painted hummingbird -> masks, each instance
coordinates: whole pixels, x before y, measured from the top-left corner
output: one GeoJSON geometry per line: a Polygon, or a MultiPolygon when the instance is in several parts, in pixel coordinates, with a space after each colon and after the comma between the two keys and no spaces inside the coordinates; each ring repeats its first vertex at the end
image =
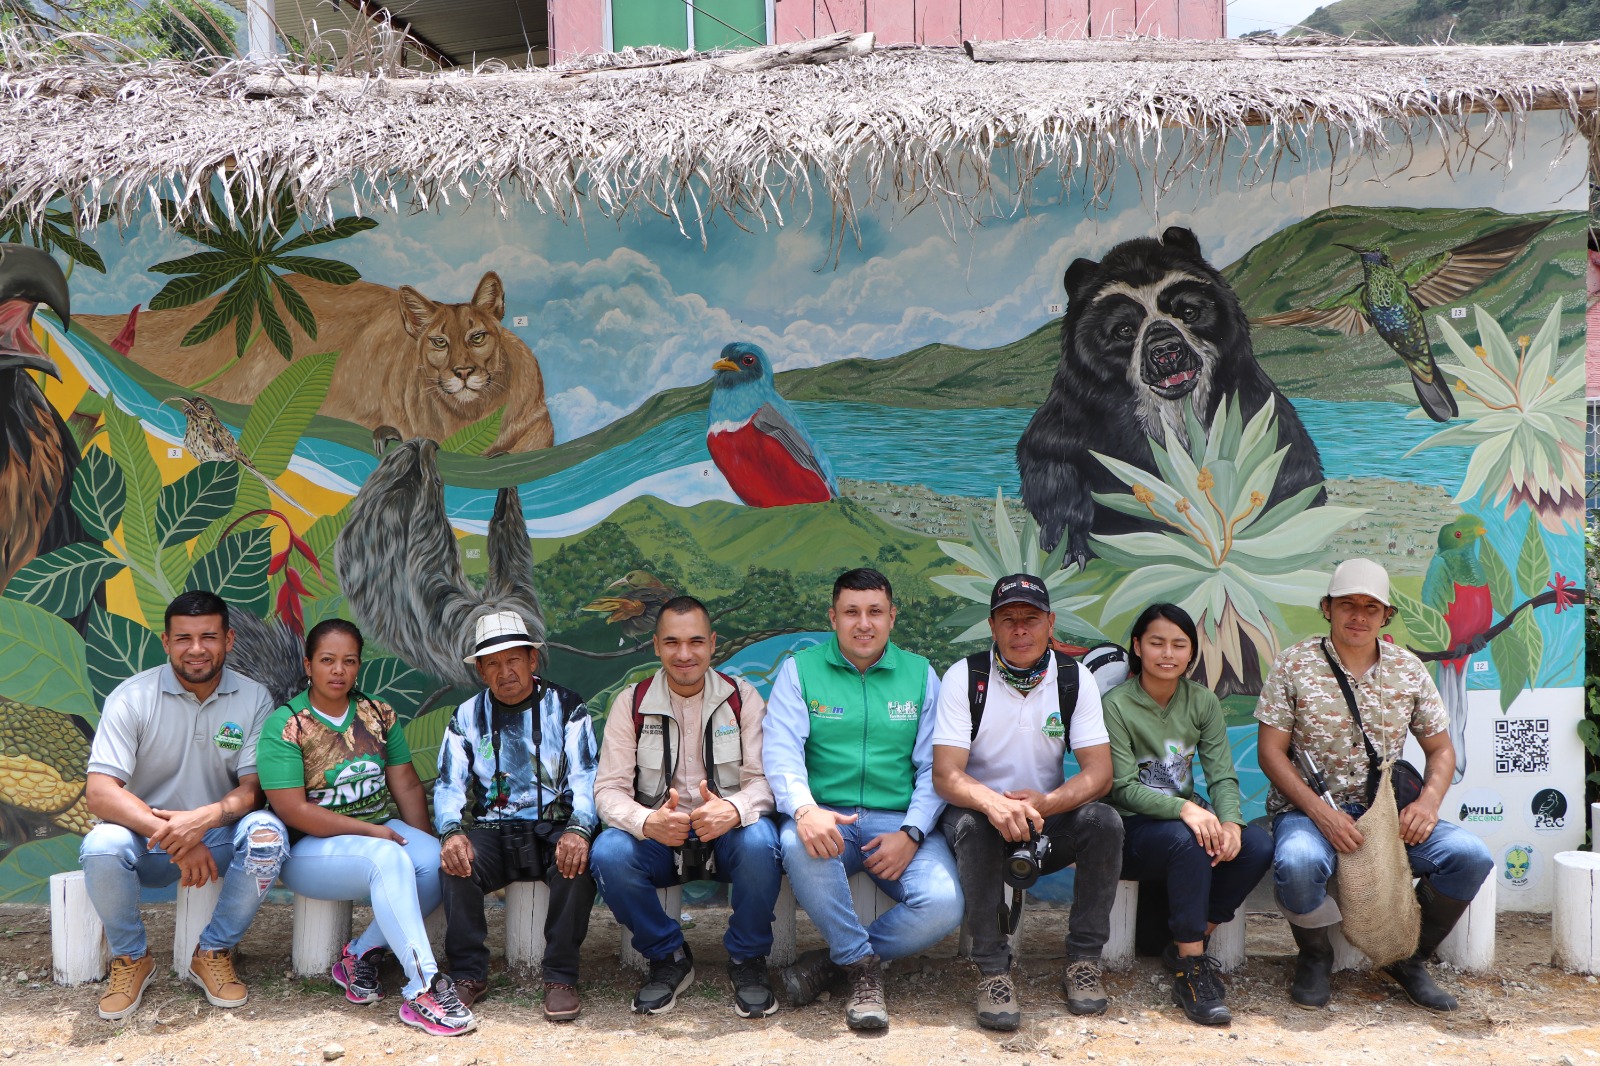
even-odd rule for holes
{"type": "Polygon", "coordinates": [[[1356,286],[1317,304],[1252,319],[1254,325],[1331,329],[1356,337],[1371,328],[1398,354],[1410,372],[1420,406],[1435,421],[1446,422],[1458,414],[1457,404],[1433,357],[1424,310],[1450,303],[1474,290],[1516,259],[1552,218],[1503,228],[1443,252],[1396,265],[1386,250],[1335,243],[1358,256],[1364,277],[1356,286]]]}

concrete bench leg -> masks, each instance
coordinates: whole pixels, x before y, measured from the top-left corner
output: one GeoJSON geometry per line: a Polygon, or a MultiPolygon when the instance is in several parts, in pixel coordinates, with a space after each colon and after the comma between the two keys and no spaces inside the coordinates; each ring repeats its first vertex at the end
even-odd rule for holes
{"type": "Polygon", "coordinates": [[[1110,936],[1102,955],[1102,964],[1105,969],[1122,970],[1132,966],[1135,954],[1135,934],[1139,885],[1137,881],[1121,880],[1118,885],[1110,918],[1110,936]]]}
{"type": "Polygon", "coordinates": [[[1224,972],[1231,972],[1244,964],[1246,957],[1245,928],[1245,915],[1241,909],[1232,920],[1217,927],[1213,932],[1210,943],[1209,954],[1215,959],[1224,972]]]}
{"type": "Polygon", "coordinates": [[[519,881],[507,885],[504,895],[505,919],[505,947],[508,966],[519,969],[532,969],[541,965],[545,951],[544,927],[547,919],[549,904],[549,890],[545,882],[519,881]]]}
{"type": "Polygon", "coordinates": [[[82,870],[53,874],[50,879],[52,962],[53,978],[56,983],[69,986],[103,979],[108,972],[110,953],[101,920],[88,899],[82,870]]]}
{"type": "Polygon", "coordinates": [[[768,964],[775,968],[791,965],[796,960],[797,952],[796,902],[788,878],[783,877],[780,892],[775,904],[773,928],[773,945],[768,964]]]}
{"type": "Polygon", "coordinates": [[[1496,915],[1497,897],[1495,870],[1491,870],[1466,911],[1455,927],[1438,948],[1437,954],[1441,960],[1463,971],[1486,972],[1493,969],[1495,955],[1496,915]]]}
{"type": "MultiPolygon", "coordinates": [[[[1007,939],[1014,962],[1020,961],[1022,953],[1022,933],[1026,917],[1025,903],[1027,896],[1023,893],[1023,907],[1018,910],[1016,928],[1008,935],[1007,939]]],[[[964,920],[959,933],[958,957],[971,958],[971,932],[964,920]]],[[[1017,891],[1007,884],[1003,889],[1003,902],[1008,909],[1012,906],[1017,891]]]]}
{"type": "Polygon", "coordinates": [[[850,876],[849,883],[853,905],[858,919],[864,927],[868,926],[880,916],[896,905],[896,901],[882,892],[870,875],[862,871],[850,876]]]}
{"type": "MultiPolygon", "coordinates": [[[[1569,971],[1592,974],[1600,973],[1600,853],[1573,851],[1557,853],[1554,860],[1553,908],[1552,913],[1553,965],[1569,971]]],[[[1594,812],[1600,820],[1600,808],[1594,812]]]]}
{"type": "MultiPolygon", "coordinates": [[[[648,960],[633,948],[631,933],[624,925],[621,929],[621,939],[619,957],[623,965],[642,971],[648,969],[648,960]]],[[[670,886],[657,890],[657,895],[666,914],[675,921],[682,915],[682,886],[670,886]]]]}
{"type": "Polygon", "coordinates": [[[296,975],[311,977],[324,977],[330,972],[351,936],[353,905],[351,901],[322,901],[296,894],[293,899],[292,969],[296,975]]]}
{"type": "Polygon", "coordinates": [[[210,921],[222,888],[221,878],[202,886],[193,888],[180,886],[177,891],[172,954],[174,972],[181,978],[188,979],[191,960],[202,931],[210,921]]]}

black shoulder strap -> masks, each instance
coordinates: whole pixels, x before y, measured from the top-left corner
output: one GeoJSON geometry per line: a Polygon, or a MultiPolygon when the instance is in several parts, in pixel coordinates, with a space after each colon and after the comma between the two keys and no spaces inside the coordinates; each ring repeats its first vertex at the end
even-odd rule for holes
{"type": "Polygon", "coordinates": [[[1338,684],[1364,743],[1369,760],[1369,767],[1374,769],[1381,765],[1381,761],[1365,730],[1354,694],[1347,676],[1341,667],[1332,660],[1325,637],[1321,642],[1322,656],[1328,664],[1338,684]]]}
{"type": "Polygon", "coordinates": [[[1063,735],[1066,750],[1071,751],[1070,731],[1072,718],[1078,698],[1080,681],[1077,661],[1070,656],[1058,650],[1054,652],[1057,673],[1058,709],[1062,719],[1063,735]]]}
{"type": "Polygon", "coordinates": [[[985,650],[966,656],[966,662],[968,673],[968,699],[971,721],[970,739],[975,739],[978,733],[986,701],[991,661],[989,651],[985,650]]]}

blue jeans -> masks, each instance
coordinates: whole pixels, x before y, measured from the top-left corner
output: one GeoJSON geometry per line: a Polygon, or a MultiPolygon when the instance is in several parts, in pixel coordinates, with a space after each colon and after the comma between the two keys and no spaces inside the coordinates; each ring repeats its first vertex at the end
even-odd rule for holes
{"type": "MultiPolygon", "coordinates": [[[[639,840],[621,829],[607,828],[596,838],[590,855],[595,879],[616,919],[631,932],[633,948],[650,961],[669,958],[685,943],[677,915],[667,916],[654,890],[678,883],[673,849],[651,839],[639,840]]],[[[777,830],[771,818],[760,818],[748,826],[737,827],[712,841],[717,881],[730,884],[731,914],[723,941],[731,961],[742,962],[770,955],[775,903],[781,889],[782,859],[777,830]]]]}
{"type": "MultiPolygon", "coordinates": [[[[122,826],[103,822],[85,836],[79,852],[87,894],[103,925],[113,955],[139,959],[147,953],[146,933],[138,912],[140,886],[165,887],[178,882],[182,872],[163,849],[149,847],[147,839],[122,826]]],[[[208,830],[203,839],[224,882],[213,915],[199,937],[198,948],[211,951],[233,948],[243,936],[276,878],[287,854],[287,830],[277,817],[265,810],[251,812],[233,825],[208,830]]]]}
{"type": "Polygon", "coordinates": [[[1121,879],[1134,881],[1163,880],[1168,893],[1169,929],[1176,943],[1202,942],[1208,922],[1220,925],[1229,922],[1272,863],[1274,850],[1273,838],[1263,829],[1249,825],[1242,827],[1240,849],[1234,859],[1212,866],[1212,859],[1196,841],[1194,833],[1181,819],[1163,819],[1140,815],[1125,815],[1121,879]]]}
{"type": "MultiPolygon", "coordinates": [[[[1318,908],[1326,897],[1326,882],[1334,872],[1337,853],[1308,816],[1299,810],[1281,812],[1274,821],[1274,882],[1278,901],[1290,914],[1305,915],[1318,908]]],[[[1454,824],[1440,821],[1423,843],[1405,847],[1413,874],[1429,878],[1436,893],[1459,901],[1472,900],[1493,866],[1492,856],[1482,841],[1454,824]]],[[[1356,818],[1365,811],[1362,805],[1345,805],[1344,810],[1356,818]]]]}
{"type": "Polygon", "coordinates": [[[430,835],[395,818],[384,825],[406,839],[404,848],[393,841],[358,835],[326,837],[305,836],[295,843],[282,869],[283,883],[294,892],[314,899],[337,901],[370,899],[374,920],[348,948],[358,957],[375,948],[386,947],[395,953],[408,979],[403,993],[407,1000],[423,993],[437,970],[423,918],[440,905],[440,843],[430,835]]]}
{"type": "Polygon", "coordinates": [[[780,832],[784,865],[796,898],[829,945],[831,961],[844,967],[875,953],[883,961],[914,955],[936,944],[958,926],[963,916],[963,900],[955,860],[941,832],[929,833],[898,881],[872,877],[879,888],[898,903],[865,928],[855,914],[848,877],[863,870],[865,857],[860,847],[878,835],[896,832],[905,821],[905,812],[857,808],[828,808],[844,815],[859,814],[856,823],[837,826],[845,842],[842,856],[818,859],[809,856],[791,819],[784,818],[780,832]]]}

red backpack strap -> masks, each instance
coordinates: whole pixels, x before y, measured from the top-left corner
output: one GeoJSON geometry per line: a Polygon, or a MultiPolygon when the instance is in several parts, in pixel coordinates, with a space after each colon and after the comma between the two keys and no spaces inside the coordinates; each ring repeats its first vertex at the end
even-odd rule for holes
{"type": "Polygon", "coordinates": [[[632,717],[636,739],[642,730],[644,716],[641,712],[641,707],[646,694],[656,675],[652,674],[635,684],[632,696],[632,717]]]}
{"type": "Polygon", "coordinates": [[[732,691],[727,701],[737,724],[741,723],[742,703],[742,696],[737,679],[716,670],[717,675],[730,685],[732,691]]]}

